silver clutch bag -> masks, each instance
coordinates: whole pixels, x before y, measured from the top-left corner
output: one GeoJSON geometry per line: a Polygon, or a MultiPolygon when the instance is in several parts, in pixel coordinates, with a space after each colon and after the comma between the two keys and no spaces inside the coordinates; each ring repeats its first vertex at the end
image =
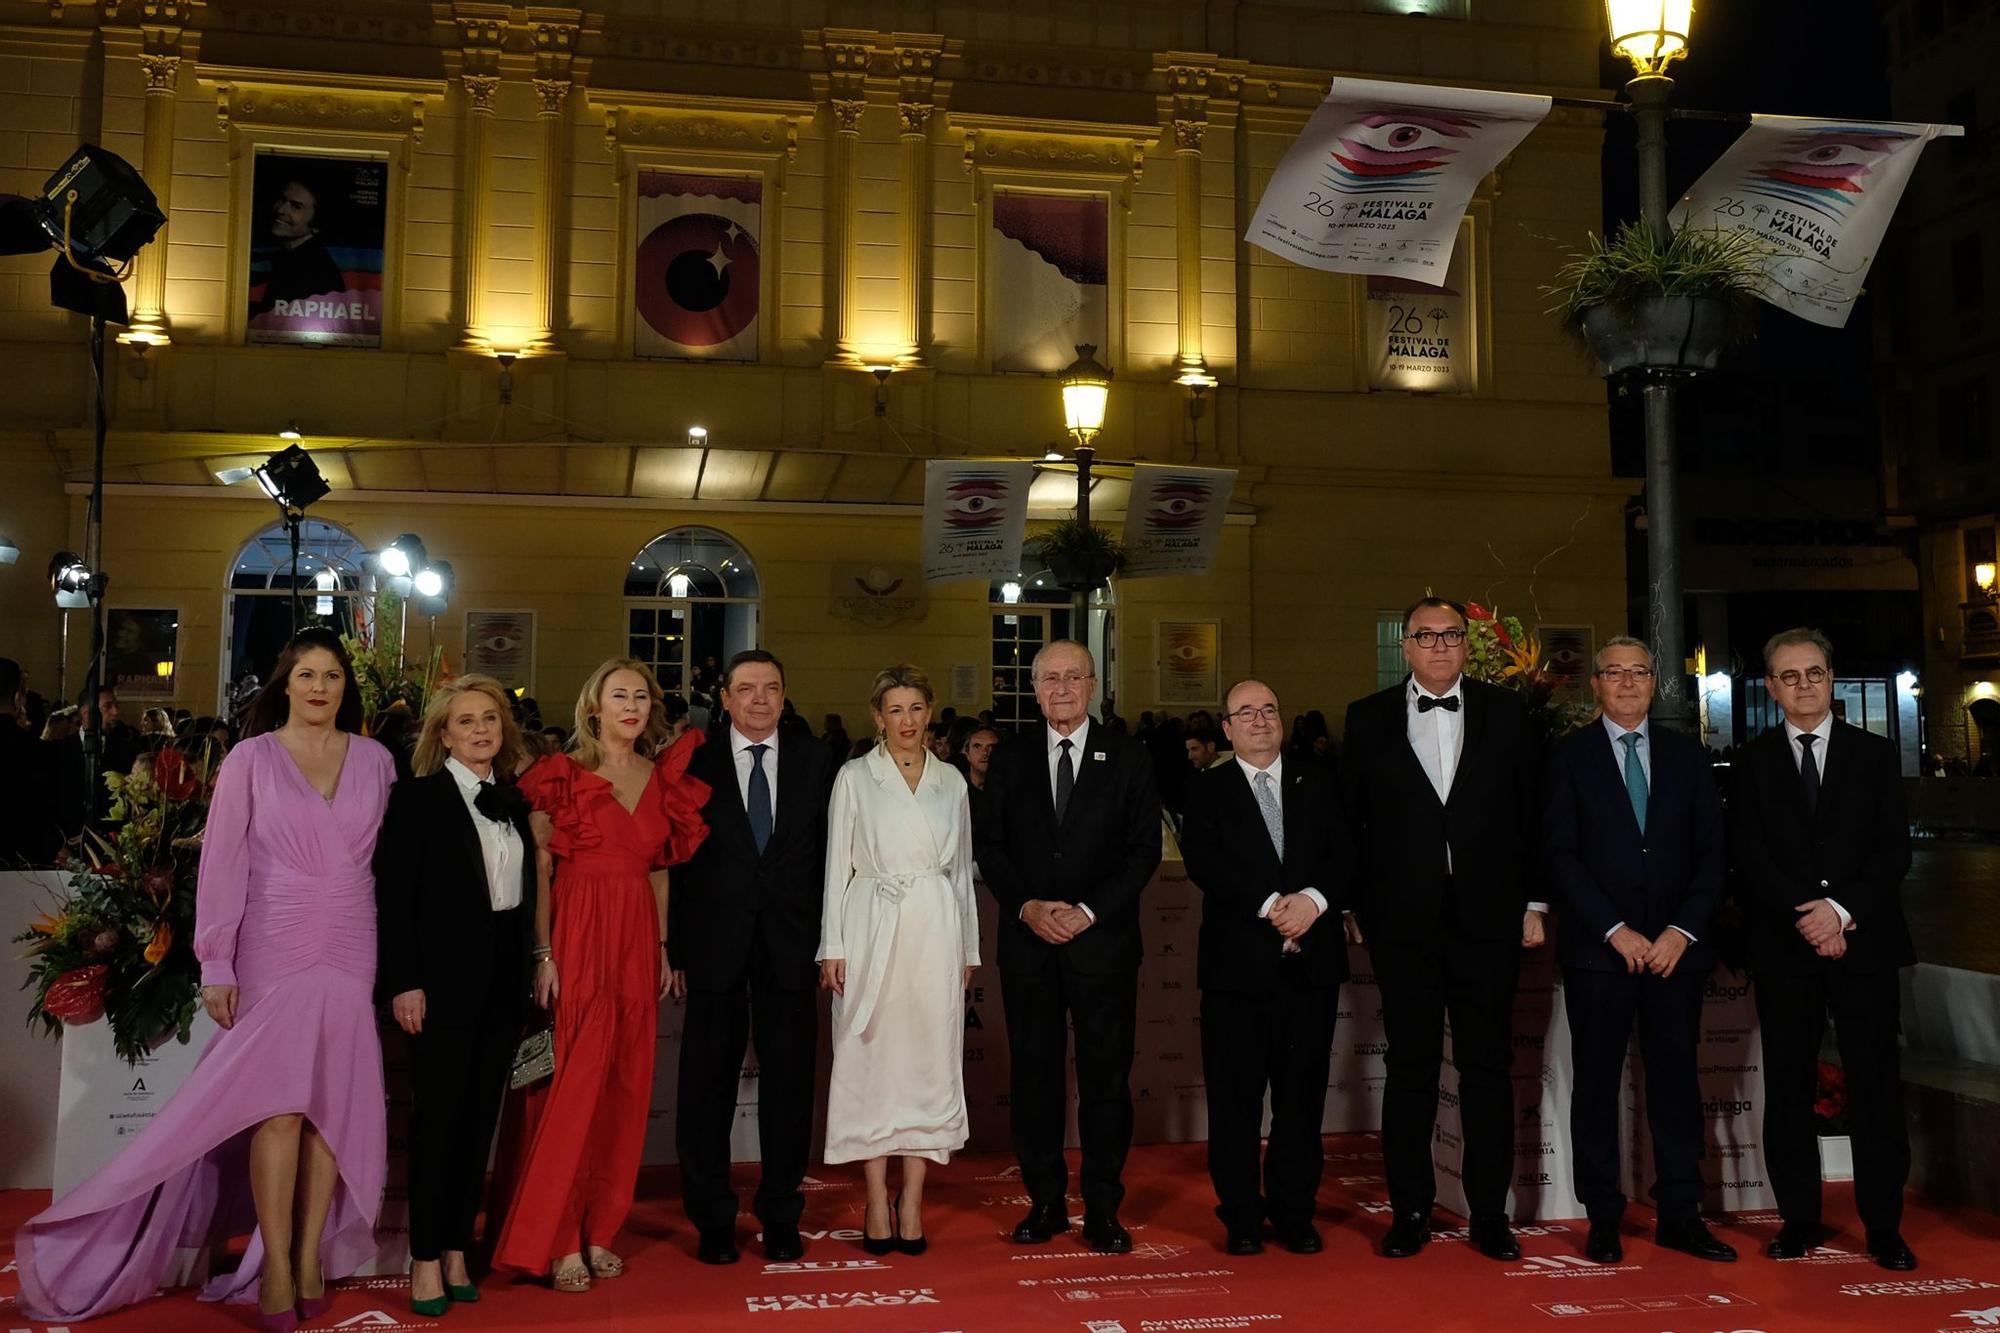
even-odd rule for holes
{"type": "Polygon", "coordinates": [[[555,1062],[552,1025],[547,1025],[527,1034],[520,1041],[514,1054],[510,1079],[510,1087],[517,1090],[527,1088],[552,1076],[555,1062]]]}

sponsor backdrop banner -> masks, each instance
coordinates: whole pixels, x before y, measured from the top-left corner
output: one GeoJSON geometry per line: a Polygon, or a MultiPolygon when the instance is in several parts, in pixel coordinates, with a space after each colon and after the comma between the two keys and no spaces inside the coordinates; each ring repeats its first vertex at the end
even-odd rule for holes
{"type": "Polygon", "coordinates": [[[297,343],[380,347],[382,330],[382,286],[387,210],[387,163],[380,159],[315,156],[267,152],[256,155],[253,184],[255,211],[249,256],[247,341],[254,344],[297,343]]]}
{"type": "Polygon", "coordinates": [[[760,293],[761,180],[751,178],[699,175],[643,168],[637,177],[635,234],[640,237],[634,260],[636,314],[633,351],[635,356],[744,361],[757,360],[760,293]]]}
{"type": "Polygon", "coordinates": [[[993,193],[985,263],[986,290],[1005,297],[987,301],[987,343],[995,371],[1051,372],[1064,368],[1075,358],[1077,344],[1107,346],[1109,201],[1102,195],[1072,196],[1003,190],[993,193]]]}
{"type": "Polygon", "coordinates": [[[925,468],[925,503],[922,532],[924,581],[932,583],[971,578],[991,579],[1018,575],[1034,466],[1032,462],[971,461],[967,462],[931,460],[925,468]]]}
{"type": "Polygon", "coordinates": [[[1126,560],[1121,571],[1124,577],[1185,573],[1205,574],[1211,571],[1233,488],[1236,470],[1163,466],[1140,463],[1133,470],[1122,537],[1126,560]]]}
{"type": "Polygon", "coordinates": [[[1272,176],[1246,238],[1252,244],[1300,264],[1329,271],[1396,275],[1436,287],[1445,283],[1462,216],[1479,182],[1549,114],[1550,97],[1338,78],[1272,176]]]}
{"type": "Polygon", "coordinates": [[[1908,180],[1926,143],[1935,137],[1963,135],[1961,126],[1888,122],[1872,123],[1756,115],[1751,125],[1681,199],[1672,214],[1673,225],[1748,233],[1770,250],[1762,298],[1815,324],[1844,327],[1908,180]]]}

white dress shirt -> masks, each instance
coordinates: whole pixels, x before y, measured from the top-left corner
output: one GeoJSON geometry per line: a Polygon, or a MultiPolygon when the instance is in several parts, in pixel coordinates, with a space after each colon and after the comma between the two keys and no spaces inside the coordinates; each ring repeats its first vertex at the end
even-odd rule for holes
{"type": "MultiPolygon", "coordinates": [[[[1788,718],[1783,723],[1794,768],[1802,775],[1803,757],[1806,751],[1799,738],[1803,735],[1810,734],[1817,738],[1811,752],[1823,786],[1826,769],[1827,755],[1834,722],[1833,714],[1829,711],[1809,733],[1796,727],[1788,718]]],[[[1852,916],[1841,904],[1829,897],[1824,900],[1836,911],[1843,931],[1852,925],[1852,916]]]]}
{"type": "MultiPolygon", "coordinates": [[[[1064,737],[1051,725],[1045,724],[1046,758],[1052,802],[1055,797],[1057,774],[1062,754],[1061,743],[1066,740],[1071,743],[1070,754],[1073,781],[1072,794],[1075,780],[1080,778],[1083,767],[1089,756],[1086,750],[1087,737],[1092,723],[1088,713],[1069,736],[1064,737]]],[[[1077,903],[1079,907],[1093,924],[1097,919],[1093,910],[1087,904],[1077,903]]],[[[1025,919],[1025,903],[1021,911],[1021,919],[1025,919]]]]}
{"type": "MultiPolygon", "coordinates": [[[[1640,738],[1636,748],[1649,794],[1652,786],[1652,769],[1650,749],[1650,718],[1642,719],[1637,728],[1630,731],[1616,723],[1608,715],[1601,718],[1602,724],[1613,752],[1618,772],[1622,781],[1627,750],[1622,739],[1626,734],[1635,734],[1640,738]]],[[[1628,924],[1621,919],[1602,936],[1607,943],[1613,934],[1628,924]]],[[[1671,928],[1677,930],[1692,943],[1698,938],[1682,927],[1673,924],[1671,928]]]]}
{"type": "Polygon", "coordinates": [[[749,808],[749,784],[756,757],[750,754],[750,747],[759,743],[767,747],[761,761],[768,787],[774,824],[778,798],[778,734],[776,730],[761,741],[753,741],[744,735],[732,724],[729,729],[729,737],[742,807],[747,813],[749,808]]]}
{"type": "Polygon", "coordinates": [[[488,784],[455,758],[447,758],[445,768],[452,776],[474,824],[483,857],[490,903],[493,911],[505,911],[520,907],[522,900],[521,878],[524,855],[522,839],[511,822],[491,820],[476,809],[476,799],[481,787],[488,784]]]}
{"type": "MultiPolygon", "coordinates": [[[[1255,800],[1258,775],[1268,773],[1270,777],[1273,797],[1277,801],[1282,819],[1283,799],[1283,762],[1281,753],[1274,757],[1267,769],[1260,769],[1239,754],[1233,760],[1242,768],[1255,800]]],[[[1306,887],[1298,890],[1316,905],[1322,915],[1328,910],[1328,905],[1323,895],[1315,887],[1306,887]]],[[[1259,907],[1257,914],[1260,919],[1267,919],[1280,896],[1279,892],[1271,892],[1259,907]]],[[[1296,941],[1286,940],[1283,952],[1300,952],[1296,941]]]]}
{"type": "MultiPolygon", "coordinates": [[[[1410,677],[1406,699],[1406,736],[1441,802],[1447,802],[1463,748],[1465,703],[1462,673],[1444,693],[1434,695],[1410,677]],[[1423,697],[1458,700],[1457,711],[1435,706],[1427,711],[1420,710],[1418,700],[1423,697]]],[[[1544,914],[1548,913],[1548,903],[1528,902],[1527,909],[1544,914]]],[[[1448,841],[1446,847],[1448,873],[1453,870],[1453,854],[1448,841]]]]}

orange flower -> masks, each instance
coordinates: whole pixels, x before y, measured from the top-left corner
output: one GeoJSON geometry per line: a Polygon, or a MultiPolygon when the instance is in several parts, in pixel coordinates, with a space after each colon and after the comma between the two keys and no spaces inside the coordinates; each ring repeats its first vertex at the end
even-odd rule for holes
{"type": "Polygon", "coordinates": [[[144,951],[144,958],[149,965],[157,965],[163,961],[171,947],[172,939],[172,930],[169,923],[163,921],[158,923],[152,938],[144,951]]]}

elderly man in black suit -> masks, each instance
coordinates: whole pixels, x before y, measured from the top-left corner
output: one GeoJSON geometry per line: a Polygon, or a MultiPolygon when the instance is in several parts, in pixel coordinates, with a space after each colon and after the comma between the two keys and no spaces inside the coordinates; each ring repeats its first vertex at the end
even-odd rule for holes
{"type": "Polygon", "coordinates": [[[997,750],[988,773],[985,819],[975,830],[976,859],[1000,909],[998,956],[1010,1055],[1010,1120],[1030,1209],[1011,1234],[1018,1243],[1039,1243],[1067,1229],[1067,1168],[1064,1160],[1067,1020],[1074,1029],[1085,1241],[1102,1253],[1128,1253],[1132,1240],[1116,1216],[1125,1193],[1120,1178],[1132,1135],[1131,1068],[1135,1042],[1138,970],[1141,959],[1138,903],[1162,856],[1161,813],[1151,758],[1140,744],[1093,722],[1087,710],[1096,688],[1094,661],[1084,644],[1057,639],[1038,652],[1030,670],[1045,725],[997,750]]]}
{"type": "Polygon", "coordinates": [[[1801,628],[1778,633],[1765,645],[1766,685],[1784,712],[1784,722],[1744,747],[1734,768],[1733,826],[1738,884],[1748,930],[1749,958],[1764,1046],[1766,1161],[1784,1224],[1765,1252],[1779,1259],[1803,1258],[1822,1240],[1820,1173],[1814,1119],[1818,1051],[1831,1015],[1849,1091],[1856,1199],[1869,1251],[1884,1269],[1910,1271],[1917,1261],[1899,1231],[1911,1155],[1903,1116],[1898,1047],[1901,968],[1917,961],[1900,902],[1900,885],[1911,864],[1908,817],[1896,749],[1888,739],[1833,719],[1832,645],[1820,631],[1801,628]]]}
{"type": "Polygon", "coordinates": [[[1428,1240],[1436,1185],[1431,1153],[1445,1017],[1449,1013],[1462,1116],[1464,1184],[1474,1245],[1488,1257],[1509,1262],[1521,1254],[1505,1214],[1513,1157],[1511,1022],[1521,949],[1543,943],[1546,905],[1528,900],[1539,824],[1536,738],[1519,697],[1509,690],[1464,678],[1468,628],[1463,606],[1428,596],[1406,613],[1403,649],[1412,673],[1402,684],[1352,703],[1347,714],[1340,775],[1349,821],[1360,846],[1357,917],[1371,949],[1383,1006],[1387,1076],[1383,1105],[1383,1148],[1393,1219],[1381,1249],[1386,1258],[1414,1256],[1428,1240]]]}
{"type": "Polygon", "coordinates": [[[1636,1018],[1655,1165],[1656,1242],[1712,1261],[1734,1261],[1737,1252],[1711,1235],[1700,1217],[1704,1144],[1697,1062],[1704,982],[1715,961],[1708,935],[1725,880],[1726,842],[1722,802],[1699,743],[1648,721],[1657,683],[1651,650],[1637,638],[1609,638],[1596,655],[1590,683],[1602,717],[1552,748],[1548,763],[1542,846],[1558,905],[1557,940],[1573,1054],[1571,1125],[1577,1195],[1590,1220],[1585,1256],[1598,1263],[1617,1263],[1624,1257],[1618,1229],[1626,1201],[1620,1187],[1619,1098],[1629,1042],[1636,1018]]]}
{"type": "Polygon", "coordinates": [[[1196,773],[1189,779],[1181,844],[1189,876],[1204,894],[1196,980],[1201,988],[1202,1047],[1208,1117],[1208,1162],[1230,1255],[1261,1253],[1261,1225],[1268,1215],[1278,1242],[1295,1253],[1318,1253],[1323,1243],[1312,1222],[1323,1165],[1321,1131],[1340,983],[1349,975],[1340,911],[1352,873],[1351,846],[1332,769],[1323,765],[1286,764],[1282,756],[1285,734],[1277,697],[1264,683],[1248,679],[1230,688],[1222,721],[1234,759],[1196,773]],[[1266,1090],[1272,1103],[1260,1191],[1258,1151],[1266,1090]]]}
{"type": "Polygon", "coordinates": [[[746,1039],[754,1035],[759,1074],[760,1184],[753,1204],[769,1261],[784,1262],[801,1258],[802,1181],[809,1161],[817,1043],[817,961],[825,869],[827,807],[838,760],[807,731],[779,728],[784,700],[783,665],[767,651],[736,653],[721,675],[721,698],[729,723],[695,752],[688,771],[712,788],[701,813],[711,832],[693,858],[675,871],[670,944],[673,990],[687,1002],[679,1070],[677,1139],[685,1209],[698,1231],[698,1258],[716,1265],[738,1260],[733,1231],[739,1202],[729,1185],[730,1136],[746,1039]]]}

